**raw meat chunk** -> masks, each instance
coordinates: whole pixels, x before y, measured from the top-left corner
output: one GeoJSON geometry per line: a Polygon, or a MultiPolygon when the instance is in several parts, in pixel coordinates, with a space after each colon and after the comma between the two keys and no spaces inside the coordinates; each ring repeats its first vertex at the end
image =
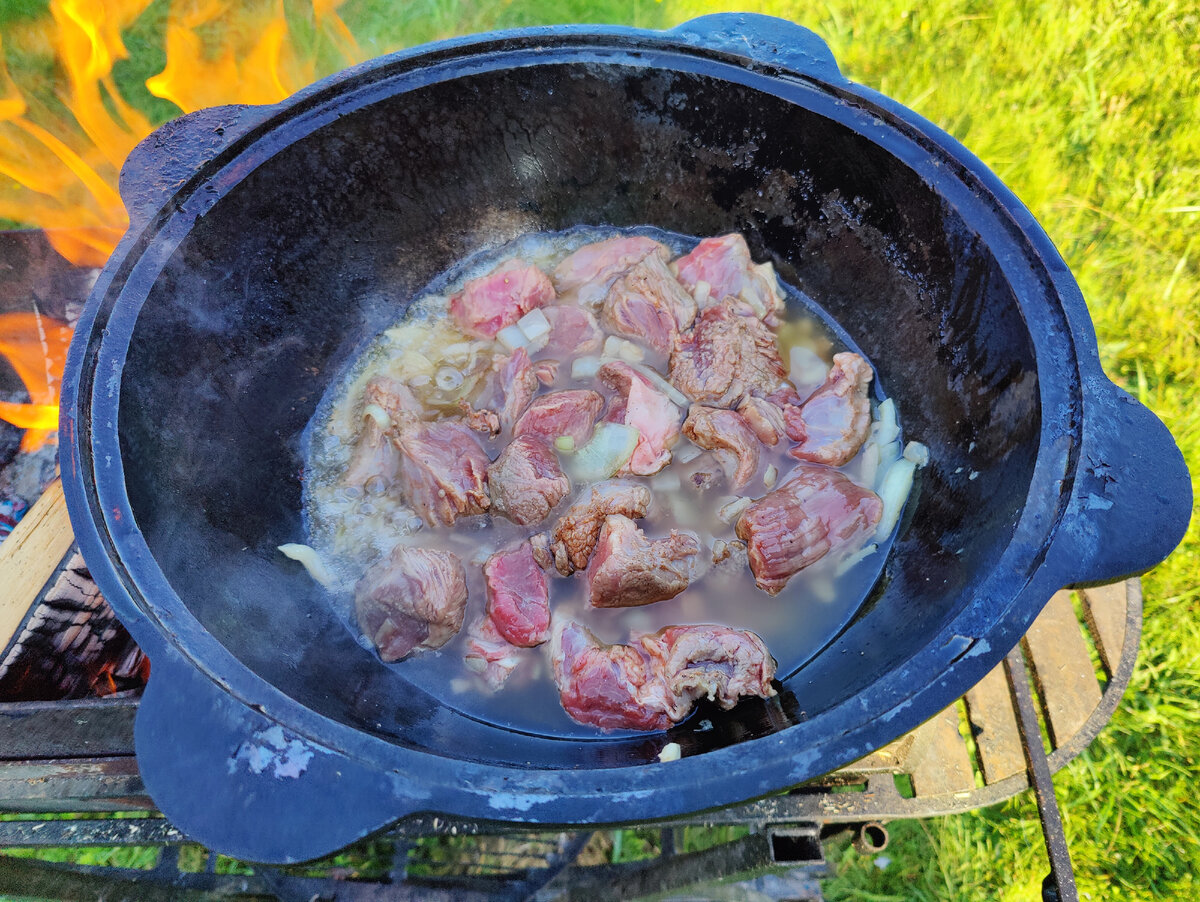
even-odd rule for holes
{"type": "Polygon", "coordinates": [[[618,393],[605,417],[607,421],[620,423],[637,428],[639,433],[637,444],[628,463],[620,472],[644,476],[654,474],[663,468],[671,459],[669,448],[679,436],[681,412],[664,393],[653,386],[646,377],[624,362],[609,362],[600,367],[597,376],[600,382],[618,393]]]}
{"type": "Polygon", "coordinates": [[[594,607],[629,607],[645,605],[675,597],[687,587],[691,577],[693,561],[701,548],[695,535],[672,530],[668,537],[650,541],[628,516],[611,515],[606,517],[587,569],[590,604],[594,607]]]}
{"type": "Polygon", "coordinates": [[[692,330],[681,337],[670,359],[670,382],[691,400],[732,408],[744,397],[751,394],[767,396],[780,387],[787,377],[772,330],[744,303],[729,298],[700,312],[692,330]]]}
{"type": "Polygon", "coordinates": [[[555,679],[564,709],[574,720],[607,729],[661,730],[684,719],[698,698],[708,698],[729,709],[740,696],[773,697],[776,693],[771,685],[776,665],[758,635],[715,625],[674,626],[624,645],[605,645],[578,623],[561,620],[555,624],[551,650],[555,679]]]}
{"type": "Polygon", "coordinates": [[[849,552],[877,526],[882,513],[882,502],[873,492],[856,484],[837,471],[820,465],[804,464],[796,467],[785,483],[748,507],[736,523],[737,536],[747,542],[750,567],[758,587],[772,595],[778,594],[793,574],[817,561],[833,549],[843,547],[849,552]]]}
{"type": "Polygon", "coordinates": [[[451,317],[461,331],[476,337],[494,338],[500,329],[513,324],[529,311],[552,302],[555,298],[555,291],[548,277],[535,266],[527,265],[516,259],[504,262],[489,274],[466,282],[462,291],[450,298],[448,308],[451,317]]]}
{"type": "Polygon", "coordinates": [[[680,285],[659,256],[651,254],[638,263],[613,284],[602,306],[601,323],[611,332],[637,341],[664,357],[670,354],[680,331],[689,328],[696,317],[696,303],[690,294],[680,285]]]}
{"type": "Polygon", "coordinates": [[[552,444],[558,437],[571,436],[576,448],[583,446],[591,436],[595,422],[603,406],[603,398],[598,392],[584,389],[552,392],[537,398],[529,407],[514,427],[514,435],[538,437],[552,444]]]}
{"type": "Polygon", "coordinates": [[[355,603],[358,622],[365,635],[374,643],[382,659],[387,662],[399,660],[416,651],[440,648],[459,631],[463,623],[467,594],[465,574],[461,561],[450,552],[397,545],[388,556],[375,563],[358,582],[355,591],[355,603]]]}
{"type": "Polygon", "coordinates": [[[597,305],[603,300],[614,280],[652,252],[665,262],[670,258],[670,251],[666,246],[650,238],[641,236],[620,236],[585,245],[562,260],[555,269],[552,277],[554,285],[561,299],[573,299],[584,305],[597,305]]]}
{"type": "Polygon", "coordinates": [[[431,526],[439,524],[450,526],[458,517],[486,512],[490,505],[486,484],[487,471],[491,461],[473,432],[462,422],[450,420],[428,423],[414,423],[398,428],[393,435],[401,456],[399,482],[404,497],[425,522],[431,526]]]}
{"type": "Polygon", "coordinates": [[[587,310],[574,304],[557,304],[543,308],[543,313],[550,324],[551,330],[549,340],[543,351],[548,356],[570,360],[577,356],[594,353],[601,348],[604,336],[593,314],[587,310]]]}
{"type": "Polygon", "coordinates": [[[756,436],[765,445],[774,446],[787,434],[783,411],[769,400],[755,396],[746,396],[736,408],[756,436]]]}
{"type": "Polygon", "coordinates": [[[520,661],[520,650],[503,637],[490,617],[484,616],[472,622],[468,629],[464,662],[468,669],[480,675],[492,690],[501,688],[520,661]]]}
{"type": "Polygon", "coordinates": [[[729,297],[738,298],[751,306],[758,317],[762,318],[782,312],[784,305],[773,268],[769,263],[755,265],[743,235],[734,233],[723,236],[704,239],[688,254],[675,261],[672,266],[680,283],[696,296],[698,301],[706,298],[715,303],[729,297]]]}
{"type": "Polygon", "coordinates": [[[634,645],[604,645],[586,628],[574,622],[560,620],[555,625],[551,646],[551,656],[556,683],[564,709],[576,721],[607,729],[661,730],[671,725],[670,712],[674,707],[662,679],[655,671],[646,652],[634,645]]]}
{"type": "Polygon", "coordinates": [[[771,684],[777,665],[761,639],[754,633],[717,625],[702,624],[666,627],[655,635],[642,637],[640,643],[650,657],[665,683],[668,695],[674,703],[669,715],[672,721],[678,722],[686,716],[695,701],[704,698],[716,702],[722,709],[731,709],[742,696],[772,697],[777,694],[771,684]]]}
{"type": "Polygon", "coordinates": [[[732,488],[735,492],[748,484],[758,470],[761,446],[757,437],[740,413],[732,410],[693,405],[683,426],[683,433],[696,445],[707,450],[711,450],[729,479],[732,488]]]}
{"type": "Polygon", "coordinates": [[[569,575],[575,570],[584,570],[597,543],[606,516],[619,515],[635,519],[644,517],[651,501],[651,493],[645,485],[621,481],[608,481],[593,485],[574,503],[568,508],[551,533],[550,550],[555,566],[562,575],[569,575]]]}
{"type": "Polygon", "coordinates": [[[535,561],[530,544],[526,540],[515,548],[497,552],[489,557],[483,568],[487,593],[487,613],[501,636],[516,647],[532,647],[545,642],[549,635],[550,616],[548,590],[545,575],[535,561]]]}
{"type": "Polygon", "coordinates": [[[474,431],[493,437],[497,436],[501,430],[500,416],[495,411],[488,409],[475,409],[466,400],[459,400],[458,405],[464,423],[474,431]]]}
{"type": "Polygon", "coordinates": [[[498,411],[500,424],[503,430],[512,430],[515,424],[528,407],[540,387],[537,372],[524,348],[518,348],[509,357],[497,356],[493,363],[493,368],[490,406],[498,411]]]}
{"type": "Polygon", "coordinates": [[[870,433],[871,417],[868,389],[874,375],[868,363],[858,354],[843,352],[834,355],[832,367],[824,383],[804,402],[799,411],[803,424],[803,435],[793,435],[800,430],[790,429],[789,436],[800,443],[788,452],[797,459],[841,467],[851,460],[862,446],[870,433]]]}
{"type": "Polygon", "coordinates": [[[523,526],[535,525],[543,521],[570,489],[569,479],[563,472],[557,455],[542,438],[524,435],[512,440],[488,469],[488,484],[492,510],[523,526]]]}

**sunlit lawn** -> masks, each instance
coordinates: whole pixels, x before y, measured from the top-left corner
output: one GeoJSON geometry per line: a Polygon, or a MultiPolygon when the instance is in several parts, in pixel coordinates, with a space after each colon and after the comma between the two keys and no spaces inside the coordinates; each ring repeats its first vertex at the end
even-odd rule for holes
{"type": "MultiPolygon", "coordinates": [[[[349,0],[340,12],[367,55],[463,32],[577,20],[668,27],[694,15],[731,8],[769,12],[808,25],[828,40],[845,74],[901,100],[955,135],[998,173],[1042,222],[1070,265],[1092,310],[1106,371],[1162,416],[1183,448],[1193,474],[1200,468],[1200,238],[1200,5],[1165,1],[1076,4],[1010,0],[995,2],[761,2],[522,0],[494,4],[447,0],[349,0]]],[[[1141,659],[1125,702],[1099,740],[1056,781],[1081,889],[1093,899],[1194,898],[1193,873],[1200,869],[1200,809],[1194,798],[1200,722],[1200,537],[1194,524],[1182,549],[1145,579],[1145,620],[1141,659]]],[[[1028,795],[994,808],[951,818],[894,824],[887,869],[838,846],[839,877],[824,886],[829,899],[1035,899],[1046,866],[1034,804],[1028,795]]],[[[130,43],[136,57],[118,72],[131,98],[158,122],[175,108],[140,89],[140,82],[162,69],[162,2],[139,19],[130,43]]],[[[322,72],[337,64],[336,49],[312,33],[308,45],[322,72]]],[[[296,13],[294,32],[304,35],[304,15],[296,13]]],[[[10,17],[21,4],[0,4],[10,17]]]]}

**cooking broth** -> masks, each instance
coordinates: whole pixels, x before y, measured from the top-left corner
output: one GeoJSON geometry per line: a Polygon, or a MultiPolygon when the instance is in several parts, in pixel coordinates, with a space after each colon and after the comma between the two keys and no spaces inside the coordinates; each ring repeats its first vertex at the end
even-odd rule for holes
{"type": "MultiPolygon", "coordinates": [[[[500,248],[475,255],[433,281],[398,323],[374,338],[327,393],[309,428],[305,488],[306,521],[312,545],[333,576],[332,596],[345,626],[369,648],[354,615],[353,586],[369,565],[399,542],[451,551],[460,557],[467,575],[468,597],[464,628],[445,646],[390,664],[409,681],[467,715],[516,730],[581,739],[611,735],[572,720],[560,706],[546,646],[517,650],[521,661],[503,687],[495,692],[463,664],[469,626],[484,613],[486,596],[482,565],[491,553],[551,527],[585,487],[572,480],[571,490],[544,522],[528,528],[488,514],[460,518],[450,527],[429,527],[384,485],[347,486],[342,483],[360,430],[362,389],[371,378],[385,373],[417,387],[449,412],[460,398],[469,398],[490,361],[489,342],[464,341],[445,316],[447,297],[469,280],[514,256],[550,272],[558,261],[583,245],[618,235],[637,234],[655,238],[678,255],[692,250],[698,240],[649,228],[626,230],[580,228],[561,233],[528,235],[500,248]],[[463,380],[440,379],[446,358],[463,380]]],[[[652,477],[622,477],[646,482],[653,495],[652,507],[637,524],[651,540],[676,529],[693,531],[702,544],[690,586],[674,598],[639,608],[590,608],[584,572],[563,578],[551,570],[547,577],[552,615],[575,618],[606,643],[629,642],[630,636],[677,624],[716,623],[757,633],[778,662],[778,678],[785,678],[832,640],[853,617],[878,577],[894,535],[852,564],[855,553],[829,555],[793,576],[780,594],[773,597],[758,588],[743,556],[713,564],[713,549],[735,540],[733,525],[722,520],[720,511],[740,496],[760,498],[774,485],[782,484],[797,462],[787,455],[788,442],[763,448],[756,474],[735,496],[712,457],[681,438],[671,463],[652,477]],[[698,490],[693,477],[714,471],[718,476],[714,486],[698,490]]],[[[779,341],[805,345],[828,365],[836,352],[857,350],[814,302],[792,286],[780,283],[788,308],[779,341]]],[[[591,385],[572,379],[570,360],[563,360],[553,383],[541,386],[537,394],[591,385]]],[[[862,450],[841,471],[871,485],[862,450]]],[[[494,460],[508,437],[481,440],[494,460]]],[[[873,383],[873,409],[882,399],[877,378],[873,383]]],[[[786,364],[790,347],[780,347],[786,364]]],[[[546,354],[530,353],[535,363],[546,354]]]]}

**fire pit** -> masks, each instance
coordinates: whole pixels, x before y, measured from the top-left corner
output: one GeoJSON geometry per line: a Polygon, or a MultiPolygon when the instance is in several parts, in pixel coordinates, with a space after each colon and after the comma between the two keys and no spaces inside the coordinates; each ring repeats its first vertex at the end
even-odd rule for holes
{"type": "Polygon", "coordinates": [[[788,787],[858,757],[924,720],[988,672],[1062,584],[1113,578],[1154,564],[1181,536],[1191,491],[1179,455],[1159,422],[1101,375],[1084,303],[1059,256],[1019,202],[961,146],[902,106],[843,79],[824,45],[806,30],[758,17],[708,17],[663,34],[611,28],[535,30],[443,44],[383,59],[317,85],[276,108],[226,108],[181,119],[138,147],[126,167],[131,228],[97,285],[68,360],[63,426],[64,480],[78,540],[103,590],[155,664],[138,722],[139,764],[154,799],[185,831],[216,848],[264,861],[306,859],[418,810],[541,824],[626,822],[732,803],[788,787]],[[457,257],[531,229],[555,229],[584,222],[655,225],[689,234],[745,231],[756,253],[821,302],[873,358],[911,433],[930,445],[934,462],[869,605],[834,643],[783,682],[779,705],[742,705],[701,735],[683,725],[665,736],[566,743],[468,719],[386,670],[336,623],[320,589],[275,554],[277,544],[301,540],[299,438],[328,380],[364,338],[392,320],[413,291],[457,257]],[[683,746],[683,761],[659,765],[656,753],[669,740],[683,746]],[[1131,538],[1122,526],[1134,513],[1149,526],[1131,538]]]}

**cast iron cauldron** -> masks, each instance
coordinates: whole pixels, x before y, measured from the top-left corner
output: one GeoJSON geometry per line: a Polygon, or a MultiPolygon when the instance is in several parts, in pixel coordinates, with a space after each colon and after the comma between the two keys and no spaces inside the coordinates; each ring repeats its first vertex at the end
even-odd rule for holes
{"type": "Polygon", "coordinates": [[[376,60],[319,83],[275,107],[220,107],[169,123],[132,153],[121,178],[132,226],[98,281],[70,351],[63,402],[64,482],[74,530],[97,582],[154,664],[136,726],[139,765],[150,795],[181,829],[212,848],[243,858],[275,862],[311,859],[416,811],[552,825],[630,822],[725,805],[789,787],[851,761],[922,722],[981,678],[1015,643],[1053,592],[1067,584],[1116,578],[1154,565],[1180,540],[1190,511],[1190,480],[1163,424],[1103,377],[1085,304],[1061,257],[1021,203],[966,149],[909,110],[842,77],[826,46],[812,33],[780,20],[721,14],[663,32],[584,27],[534,29],[438,43],[376,60]],[[328,383],[367,337],[395,319],[413,291],[459,258],[522,233],[584,224],[653,225],[692,236],[744,231],[755,254],[826,307],[873,360],[910,436],[928,443],[933,456],[879,582],[855,622],[783,684],[778,703],[746,702],[700,733],[688,722],[663,735],[581,742],[516,733],[469,717],[416,689],[354,641],[314,582],[275,546],[301,540],[301,435],[328,383]],[[661,765],[655,756],[667,740],[682,744],[684,759],[661,765]]]}

